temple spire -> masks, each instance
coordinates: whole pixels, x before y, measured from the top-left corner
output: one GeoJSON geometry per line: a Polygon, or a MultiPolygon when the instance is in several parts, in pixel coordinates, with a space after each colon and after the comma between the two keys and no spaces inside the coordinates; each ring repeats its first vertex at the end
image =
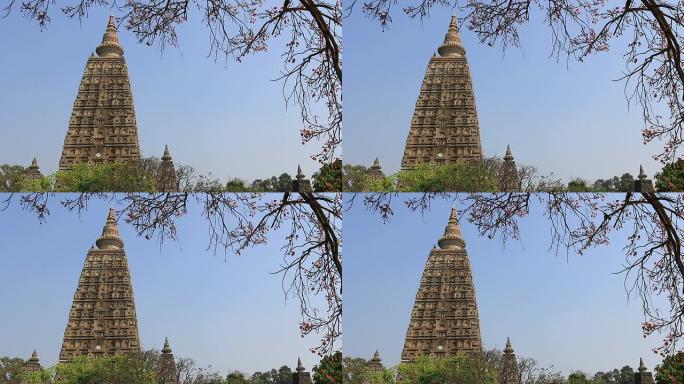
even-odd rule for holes
{"type": "Polygon", "coordinates": [[[164,152],[162,158],[160,159],[165,160],[171,160],[172,158],[169,151],[168,147],[169,146],[165,144],[164,152]]]}
{"type": "Polygon", "coordinates": [[[113,15],[110,15],[106,30],[103,36],[102,42],[96,49],[98,56],[103,57],[111,57],[122,56],[124,52],[119,40],[118,36],[117,31],[116,21],[113,15]]]}
{"type": "Polygon", "coordinates": [[[305,369],[302,364],[301,360],[298,356],[298,361],[296,371],[299,372],[303,372],[305,369]]]}
{"type": "Polygon", "coordinates": [[[465,243],[462,237],[460,225],[458,219],[458,214],[456,208],[452,208],[448,223],[445,229],[444,235],[438,242],[439,247],[443,249],[461,248],[465,248],[465,243]]]}
{"type": "Polygon", "coordinates": [[[643,358],[640,358],[640,362],[639,366],[638,371],[641,372],[647,371],[647,369],[644,363],[643,358]]]}
{"type": "Polygon", "coordinates": [[[438,49],[439,54],[443,57],[450,56],[465,56],[465,50],[462,45],[461,38],[458,28],[458,20],[456,15],[452,15],[448,30],[444,38],[444,42],[438,49]]]}
{"type": "Polygon", "coordinates": [[[165,337],[165,340],[163,348],[161,352],[165,354],[173,353],[172,352],[172,351],[169,344],[168,339],[168,337],[165,337]]]}
{"type": "Polygon", "coordinates": [[[643,168],[643,165],[640,165],[640,169],[638,177],[640,179],[646,179],[647,177],[643,168]]]}
{"type": "Polygon", "coordinates": [[[101,237],[97,239],[96,244],[99,249],[118,249],[123,248],[123,242],[120,237],[118,226],[116,220],[116,216],[114,208],[110,208],[103,231],[101,237]]]}
{"type": "Polygon", "coordinates": [[[514,159],[512,153],[510,146],[511,145],[507,145],[506,154],[505,152],[504,160],[512,160],[514,159]]]}
{"type": "Polygon", "coordinates": [[[24,368],[29,372],[38,372],[42,371],[42,367],[40,364],[38,356],[36,350],[34,350],[30,359],[25,363],[24,368]]]}
{"type": "Polygon", "coordinates": [[[506,347],[505,345],[504,353],[505,353],[509,354],[514,352],[514,350],[511,343],[510,338],[507,338],[506,347]]]}

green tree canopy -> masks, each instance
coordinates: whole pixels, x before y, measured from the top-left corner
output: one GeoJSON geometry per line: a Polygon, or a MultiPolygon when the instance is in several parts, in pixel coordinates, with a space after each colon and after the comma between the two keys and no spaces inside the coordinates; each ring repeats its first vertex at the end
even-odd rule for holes
{"type": "Polygon", "coordinates": [[[657,384],[679,384],[684,383],[684,351],[667,357],[662,361],[662,363],[655,368],[655,380],[657,384]]]}
{"type": "Polygon", "coordinates": [[[323,357],[318,365],[313,368],[313,380],[315,384],[341,384],[342,380],[342,369],[343,371],[342,355],[341,351],[338,351],[333,354],[323,357]]]}

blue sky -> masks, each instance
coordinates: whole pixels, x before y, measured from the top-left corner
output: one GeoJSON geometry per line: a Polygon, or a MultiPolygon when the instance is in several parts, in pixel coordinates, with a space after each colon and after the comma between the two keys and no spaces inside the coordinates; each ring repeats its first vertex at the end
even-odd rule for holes
{"type": "MultiPolygon", "coordinates": [[[[268,177],[286,172],[294,175],[299,162],[309,177],[320,166],[308,157],[319,149],[318,143],[301,146],[299,111],[293,104],[287,108],[282,95],[282,83],[271,79],[278,77],[282,68],[278,43],[268,52],[249,57],[240,63],[209,58],[209,31],[199,23],[196,12],[191,12],[190,21],[178,29],[180,48],[168,47],[162,52],[158,47],[138,44],[133,34],[121,27],[119,32],[131,80],[142,155],[160,157],[167,143],[176,163],[192,165],[201,173],[211,173],[220,178],[238,177],[249,180],[268,177]]],[[[14,13],[0,20],[0,69],[0,129],[2,136],[0,143],[1,163],[28,165],[35,156],[44,174],[56,171],[73,104],[87,58],[101,42],[110,10],[95,6],[81,25],[76,19],[69,20],[55,8],[47,31],[41,32],[37,24],[14,13]]]]}
{"type": "MultiPolygon", "coordinates": [[[[178,230],[180,239],[177,243],[167,242],[160,248],[158,242],[137,237],[131,226],[119,221],[131,272],[142,346],[146,349],[162,347],[164,338],[168,336],[175,355],[195,359],[201,367],[209,365],[224,373],[234,370],[251,373],[287,365],[294,369],[299,355],[309,371],[318,360],[309,350],[319,339],[316,334],[300,338],[298,302],[292,298],[287,301],[281,288],[281,276],[273,273],[282,261],[280,249],[282,233],[275,233],[267,245],[250,249],[242,255],[215,255],[207,250],[207,227],[198,207],[192,204],[189,215],[179,221],[178,230]]],[[[53,199],[50,219],[43,225],[15,204],[0,215],[0,284],[0,300],[3,304],[3,315],[0,321],[0,356],[29,357],[35,348],[44,366],[54,365],[57,361],[72,299],[88,249],[101,234],[110,202],[94,201],[85,214],[68,213],[53,199]]]]}
{"type": "MultiPolygon", "coordinates": [[[[662,167],[651,157],[663,148],[658,144],[643,145],[641,136],[642,120],[641,109],[637,107],[628,108],[624,95],[624,83],[611,81],[619,77],[624,66],[620,50],[592,57],[583,63],[550,58],[551,48],[548,30],[535,12],[530,25],[521,28],[522,48],[509,48],[504,55],[498,47],[488,47],[479,43],[473,33],[462,28],[462,37],[472,74],[481,132],[481,139],[485,156],[503,156],[508,143],[518,163],[536,166],[544,174],[552,172],[566,181],[575,176],[591,180],[629,173],[637,175],[640,162],[651,177],[662,167]]],[[[395,12],[389,30],[383,31],[377,22],[366,18],[358,5],[351,16],[345,20],[344,31],[346,77],[344,82],[345,116],[344,162],[369,166],[377,156],[386,174],[398,171],[415,104],[429,59],[443,41],[451,15],[451,9],[435,6],[429,19],[424,22],[409,18],[400,11],[395,12]]]]}
{"type": "MultiPolygon", "coordinates": [[[[658,335],[643,339],[640,326],[643,319],[639,299],[628,299],[623,287],[623,276],[614,274],[624,260],[619,244],[591,250],[584,256],[562,254],[558,256],[548,250],[550,235],[547,223],[536,205],[531,216],[523,222],[520,242],[509,241],[504,248],[499,240],[489,240],[479,237],[474,227],[462,220],[462,229],[472,266],[481,324],[481,332],[485,348],[503,348],[509,336],[518,356],[535,358],[544,366],[552,365],[567,374],[576,369],[591,373],[629,365],[636,369],[641,356],[651,371],[660,359],[650,350],[661,341],[658,335]]],[[[398,364],[415,296],[429,251],[442,235],[452,206],[451,201],[437,200],[423,217],[418,213],[410,213],[398,200],[394,206],[396,216],[387,224],[383,224],[378,216],[367,212],[357,201],[353,208],[344,215],[345,255],[345,323],[344,346],[345,355],[369,358],[377,348],[386,366],[398,364]]]]}

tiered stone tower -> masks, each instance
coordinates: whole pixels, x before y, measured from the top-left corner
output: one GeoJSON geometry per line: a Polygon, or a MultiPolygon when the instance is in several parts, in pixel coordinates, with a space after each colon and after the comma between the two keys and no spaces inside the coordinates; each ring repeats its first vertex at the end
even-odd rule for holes
{"type": "Polygon", "coordinates": [[[433,248],[430,252],[415,300],[401,358],[402,362],[411,362],[418,356],[441,357],[472,354],[482,352],[482,348],[478,310],[470,263],[458,221],[456,208],[452,210],[444,235],[438,242],[439,248],[433,248]]]}
{"type": "Polygon", "coordinates": [[[97,55],[92,54],[86,64],[72,112],[59,165],[59,170],[68,170],[78,163],[101,164],[119,162],[134,162],[140,159],[136,119],[127,67],[117,33],[115,18],[110,16],[102,42],[96,49],[97,55]]]}
{"type": "Polygon", "coordinates": [[[646,193],[655,193],[655,188],[654,188],[652,180],[648,179],[644,171],[643,166],[640,166],[640,173],[639,171],[638,179],[634,181],[635,192],[646,193]]]}
{"type": "Polygon", "coordinates": [[[114,210],[110,209],[101,237],[96,242],[97,248],[93,247],[88,251],[73,301],[59,358],[59,362],[68,362],[78,356],[99,357],[135,353],[140,352],[140,345],[131,279],[123,242],[120,237],[114,210]]]}
{"type": "Polygon", "coordinates": [[[305,371],[300,358],[298,358],[298,364],[296,370],[292,375],[292,384],[312,384],[312,381],[310,373],[305,371]]]}
{"type": "Polygon", "coordinates": [[[160,192],[174,192],[178,191],[177,176],[174,164],[166,144],[164,151],[164,153],[161,159],[161,162],[159,170],[159,174],[157,178],[157,190],[160,192]]]}
{"type": "Polygon", "coordinates": [[[26,362],[24,366],[24,370],[31,373],[35,372],[39,372],[43,369],[41,365],[40,364],[38,356],[36,351],[34,350],[30,359],[26,362]]]}
{"type": "Polygon", "coordinates": [[[309,193],[313,192],[313,189],[310,180],[306,178],[301,169],[301,166],[298,166],[297,174],[295,179],[292,183],[292,191],[295,192],[305,193],[309,193]]]}
{"type": "Polygon", "coordinates": [[[510,341],[509,337],[506,344],[499,374],[499,384],[520,384],[519,370],[515,353],[510,341]]]}
{"type": "Polygon", "coordinates": [[[642,358],[640,358],[640,364],[638,370],[635,374],[634,380],[634,384],[655,384],[655,382],[652,373],[648,371],[644,363],[642,358]]]}
{"type": "Polygon", "coordinates": [[[178,384],[177,368],[174,356],[171,349],[167,338],[165,338],[164,346],[161,352],[158,369],[158,384],[178,384]]]}
{"type": "Polygon", "coordinates": [[[39,166],[37,162],[36,158],[33,158],[31,165],[24,171],[24,175],[27,179],[32,180],[39,180],[43,178],[43,176],[39,169],[39,166]]]}
{"type": "Polygon", "coordinates": [[[384,370],[384,366],[383,365],[378,351],[376,350],[373,356],[367,366],[368,371],[375,372],[379,372],[384,370]]]}
{"type": "Polygon", "coordinates": [[[516,164],[509,145],[507,147],[506,153],[503,159],[503,161],[499,183],[499,187],[501,191],[507,192],[511,192],[520,191],[521,188],[519,176],[516,164]]]}
{"type": "Polygon", "coordinates": [[[367,174],[370,179],[373,180],[383,179],[385,177],[384,174],[381,169],[381,168],[378,157],[374,161],[373,165],[368,169],[367,174]]]}
{"type": "Polygon", "coordinates": [[[445,164],[476,160],[480,161],[483,157],[481,149],[479,126],[471,77],[465,50],[462,45],[456,17],[452,16],[448,31],[445,37],[443,45],[438,48],[439,55],[435,55],[430,59],[415,108],[401,166],[401,170],[409,170],[422,163],[445,164]]]}

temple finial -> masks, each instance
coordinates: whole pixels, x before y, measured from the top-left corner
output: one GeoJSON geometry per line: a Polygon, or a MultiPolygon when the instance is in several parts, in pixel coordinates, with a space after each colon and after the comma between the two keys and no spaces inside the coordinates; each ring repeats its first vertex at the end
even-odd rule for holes
{"type": "Polygon", "coordinates": [[[505,346],[504,353],[509,354],[513,353],[514,351],[514,350],[511,343],[510,338],[511,337],[507,337],[506,348],[505,346]]]}
{"type": "Polygon", "coordinates": [[[305,369],[302,364],[301,360],[298,356],[298,362],[296,370],[297,372],[301,372],[305,370],[305,369]]]}
{"type": "Polygon", "coordinates": [[[163,151],[162,161],[168,161],[172,159],[172,158],[169,151],[168,146],[169,145],[165,144],[164,153],[163,151]]]}
{"type": "Polygon", "coordinates": [[[462,237],[461,230],[458,218],[458,213],[456,208],[452,207],[449,219],[447,225],[445,229],[444,235],[438,242],[439,247],[443,249],[448,248],[461,248],[465,247],[465,242],[462,237]]]}
{"type": "Polygon", "coordinates": [[[455,14],[452,15],[448,30],[444,38],[444,42],[438,49],[440,56],[465,56],[465,50],[462,45],[460,34],[458,28],[458,19],[455,14]]]}
{"type": "Polygon", "coordinates": [[[640,169],[638,177],[640,179],[646,179],[647,177],[647,175],[645,173],[642,165],[640,165],[640,169]]]}
{"type": "Polygon", "coordinates": [[[297,179],[301,179],[305,178],[305,176],[302,171],[300,165],[298,165],[297,173],[296,177],[297,179]]]}
{"type": "Polygon", "coordinates": [[[639,372],[643,372],[647,371],[647,369],[643,361],[643,358],[640,358],[640,362],[638,370],[639,372]]]}
{"type": "Polygon", "coordinates": [[[163,348],[161,352],[164,354],[168,354],[172,353],[172,351],[169,344],[168,339],[168,337],[165,337],[164,345],[163,348]]]}
{"type": "Polygon", "coordinates": [[[506,154],[505,152],[504,160],[513,160],[513,157],[512,152],[510,146],[511,145],[507,145],[506,154]]]}
{"type": "Polygon", "coordinates": [[[96,49],[97,54],[101,57],[111,57],[122,56],[124,52],[119,40],[117,32],[116,20],[114,16],[110,14],[106,30],[103,36],[102,42],[96,49]]]}
{"type": "Polygon", "coordinates": [[[99,249],[116,249],[123,248],[123,242],[120,237],[118,226],[116,219],[116,213],[114,208],[110,207],[106,222],[102,232],[102,236],[96,240],[96,244],[99,249]]]}

